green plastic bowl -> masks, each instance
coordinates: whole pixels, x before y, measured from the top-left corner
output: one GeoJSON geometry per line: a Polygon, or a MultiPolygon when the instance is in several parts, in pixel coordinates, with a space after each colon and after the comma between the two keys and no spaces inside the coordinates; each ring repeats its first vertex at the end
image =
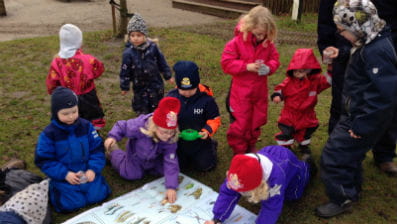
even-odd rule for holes
{"type": "Polygon", "coordinates": [[[180,138],[186,141],[193,141],[202,137],[197,130],[191,129],[186,129],[180,132],[182,133],[179,134],[179,138],[180,138]]]}

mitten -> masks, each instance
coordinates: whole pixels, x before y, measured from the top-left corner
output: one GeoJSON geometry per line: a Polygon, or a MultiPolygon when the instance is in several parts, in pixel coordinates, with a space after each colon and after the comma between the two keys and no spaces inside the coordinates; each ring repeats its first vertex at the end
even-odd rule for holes
{"type": "Polygon", "coordinates": [[[270,70],[270,68],[265,64],[261,64],[260,68],[258,70],[258,75],[262,76],[267,75],[269,74],[270,70]]]}

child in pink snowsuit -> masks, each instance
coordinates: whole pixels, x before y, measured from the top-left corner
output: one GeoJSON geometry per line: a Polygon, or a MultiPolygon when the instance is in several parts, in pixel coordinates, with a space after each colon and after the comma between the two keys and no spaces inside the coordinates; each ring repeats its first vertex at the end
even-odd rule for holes
{"type": "Polygon", "coordinates": [[[241,19],[235,30],[235,37],[227,43],[222,54],[221,65],[224,72],[232,76],[232,81],[227,101],[228,109],[231,115],[231,123],[227,132],[227,140],[235,155],[256,151],[255,145],[261,132],[260,128],[267,122],[268,93],[267,80],[267,76],[273,74],[280,65],[279,59],[279,55],[273,42],[276,37],[277,30],[270,11],[266,7],[258,6],[250,10],[248,14],[241,19]]]}
{"type": "Polygon", "coordinates": [[[272,101],[276,103],[284,101],[284,106],[278,120],[278,126],[281,131],[275,135],[276,140],[278,144],[290,148],[293,144],[295,140],[299,143],[299,148],[303,154],[310,154],[309,144],[311,140],[311,136],[318,127],[319,123],[314,109],[317,103],[317,95],[331,86],[331,77],[327,74],[321,76],[321,67],[314,54],[312,49],[297,49],[294,54],[291,60],[286,73],[287,76],[282,83],[278,84],[275,88],[275,92],[271,96],[272,101]]]}

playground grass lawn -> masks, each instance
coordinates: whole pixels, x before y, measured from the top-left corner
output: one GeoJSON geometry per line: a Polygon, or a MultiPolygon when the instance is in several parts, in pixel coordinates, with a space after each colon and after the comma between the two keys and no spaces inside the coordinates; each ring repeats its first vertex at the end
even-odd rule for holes
{"type": "MultiPolygon", "coordinates": [[[[0,42],[0,93],[1,97],[0,106],[0,164],[13,157],[21,158],[27,161],[29,170],[44,176],[34,164],[34,152],[38,135],[50,121],[50,98],[46,91],[45,80],[52,57],[57,53],[59,46],[57,35],[56,36],[0,42]]],[[[224,179],[232,153],[226,141],[226,131],[229,124],[229,117],[225,107],[225,100],[231,77],[223,73],[220,67],[220,56],[226,41],[232,37],[235,21],[199,26],[167,28],[150,28],[150,36],[159,38],[160,47],[170,66],[179,60],[193,60],[200,66],[201,82],[212,87],[221,113],[222,125],[214,137],[219,142],[218,151],[219,164],[214,171],[206,173],[190,171],[184,173],[217,190],[224,179]]],[[[363,162],[364,182],[360,201],[354,205],[353,213],[330,219],[319,219],[313,214],[316,206],[328,200],[318,174],[313,180],[302,199],[296,202],[286,202],[278,223],[317,223],[321,224],[360,223],[397,223],[397,178],[391,178],[382,173],[374,166],[371,152],[363,162]]],[[[92,54],[104,62],[106,71],[96,82],[98,95],[106,114],[107,124],[101,132],[102,137],[106,135],[116,121],[135,117],[130,105],[132,93],[121,97],[118,77],[122,53],[124,46],[121,40],[113,38],[111,31],[101,31],[97,32],[84,33],[84,52],[92,54]]],[[[317,165],[319,160],[321,151],[327,139],[327,124],[331,99],[330,88],[320,94],[316,112],[321,125],[313,136],[311,145],[317,165]]],[[[113,192],[109,200],[139,187],[157,177],[147,176],[141,180],[133,181],[122,180],[108,163],[103,172],[113,192]]],[[[269,90],[284,79],[286,68],[293,53],[297,48],[312,47],[319,57],[316,46],[302,46],[282,44],[277,46],[280,56],[281,66],[275,74],[269,77],[269,90]]],[[[278,130],[276,124],[282,106],[269,103],[268,122],[262,129],[261,140],[257,143],[257,148],[276,143],[272,137],[278,130]]],[[[304,16],[303,24],[297,24],[286,18],[278,18],[278,26],[283,29],[310,32],[315,32],[316,17],[312,15],[304,16]]],[[[68,214],[53,213],[54,223],[60,223],[96,205],[68,214]]],[[[250,204],[242,200],[239,204],[257,214],[261,206],[250,204]]],[[[165,89],[168,91],[175,87],[167,84],[165,89]]]]}

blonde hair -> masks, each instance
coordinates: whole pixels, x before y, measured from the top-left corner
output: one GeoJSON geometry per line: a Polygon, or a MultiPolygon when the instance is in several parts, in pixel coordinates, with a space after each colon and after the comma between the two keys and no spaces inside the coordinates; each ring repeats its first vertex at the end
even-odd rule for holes
{"type": "Polygon", "coordinates": [[[269,196],[269,186],[263,179],[259,186],[254,189],[250,191],[245,192],[241,192],[241,195],[245,197],[249,203],[257,203],[264,200],[267,200],[269,196]]]}
{"type": "Polygon", "coordinates": [[[243,16],[242,21],[241,19],[242,25],[241,23],[240,31],[244,33],[243,38],[244,36],[244,40],[246,40],[248,33],[254,29],[259,26],[266,30],[266,31],[267,36],[266,39],[273,43],[277,36],[277,30],[275,22],[272,14],[270,10],[264,6],[258,5],[250,10],[247,15],[243,16]]]}
{"type": "MultiPolygon", "coordinates": [[[[145,126],[146,127],[141,127],[140,130],[142,133],[152,138],[156,143],[160,141],[160,139],[156,136],[155,132],[158,126],[153,122],[153,117],[150,117],[147,122],[145,126]]],[[[171,138],[169,142],[172,143],[174,143],[178,141],[179,134],[179,130],[177,127],[175,130],[175,135],[171,138]]]]}

